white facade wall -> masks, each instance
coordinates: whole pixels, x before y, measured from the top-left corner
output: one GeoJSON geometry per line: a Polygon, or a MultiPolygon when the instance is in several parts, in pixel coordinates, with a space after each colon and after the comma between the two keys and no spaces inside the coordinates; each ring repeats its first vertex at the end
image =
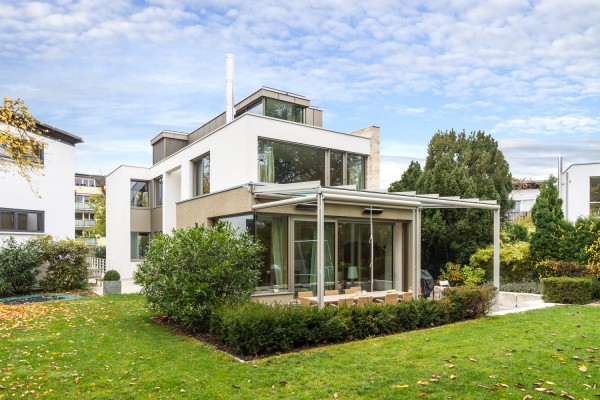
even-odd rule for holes
{"type": "Polygon", "coordinates": [[[520,212],[530,212],[532,207],[535,203],[536,199],[540,192],[540,189],[515,189],[509,195],[509,199],[520,202],[520,206],[518,210],[520,212]]]}
{"type": "Polygon", "coordinates": [[[44,167],[36,175],[32,175],[33,187],[37,190],[35,194],[26,180],[12,172],[0,172],[0,186],[2,190],[0,194],[0,208],[18,209],[25,210],[44,211],[44,232],[40,233],[0,231],[0,242],[11,236],[20,241],[24,241],[33,236],[45,234],[51,235],[56,239],[74,238],[75,214],[74,193],[73,188],[75,169],[75,146],[49,138],[41,138],[47,145],[44,151],[44,167]]]}
{"type": "Polygon", "coordinates": [[[559,190],[560,196],[563,201],[563,211],[566,219],[572,222],[576,221],[578,217],[586,217],[590,215],[590,177],[595,176],[600,176],[600,163],[591,163],[589,164],[572,164],[567,170],[561,174],[560,186],[559,190]]]}
{"type": "Polygon", "coordinates": [[[163,232],[168,232],[175,228],[176,220],[176,203],[193,197],[193,162],[205,153],[210,153],[210,191],[214,192],[238,186],[250,182],[258,182],[258,137],[328,148],[364,155],[370,154],[370,142],[368,138],[337,132],[317,127],[283,121],[278,119],[250,114],[245,114],[233,121],[149,168],[121,166],[107,176],[107,257],[124,278],[130,278],[138,263],[130,260],[130,224],[129,183],[131,179],[150,180],[163,175],[163,232]]]}
{"type": "Polygon", "coordinates": [[[106,194],[107,212],[106,228],[107,242],[107,260],[110,260],[114,269],[120,273],[122,278],[131,278],[134,270],[137,263],[131,261],[131,232],[130,180],[148,180],[152,179],[148,168],[141,167],[121,166],[107,176],[106,194]]]}

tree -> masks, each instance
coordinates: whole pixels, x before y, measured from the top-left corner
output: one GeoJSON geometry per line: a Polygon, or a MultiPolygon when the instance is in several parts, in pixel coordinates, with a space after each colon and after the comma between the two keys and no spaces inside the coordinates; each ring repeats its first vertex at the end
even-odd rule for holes
{"type": "Polygon", "coordinates": [[[562,199],[559,198],[558,190],[556,186],[557,179],[551,175],[548,180],[541,185],[540,192],[531,211],[532,219],[536,230],[532,233],[530,242],[531,246],[530,250],[532,259],[536,261],[550,260],[561,261],[561,256],[560,251],[562,239],[565,230],[563,225],[564,221],[564,215],[562,209],[562,199]]]}
{"type": "Polygon", "coordinates": [[[418,161],[411,161],[406,171],[402,175],[400,180],[393,182],[390,186],[389,191],[394,192],[398,192],[417,191],[417,183],[422,173],[421,167],[418,161]]]}
{"type": "MultiPolygon", "coordinates": [[[[473,132],[468,135],[464,132],[458,133],[453,130],[444,132],[438,131],[432,138],[428,146],[428,153],[425,165],[421,172],[419,163],[413,161],[400,180],[390,186],[389,191],[415,190],[418,194],[437,193],[441,196],[460,196],[464,198],[478,198],[497,201],[500,206],[502,216],[510,208],[512,203],[508,197],[512,179],[508,165],[496,141],[490,136],[481,131],[473,132]]],[[[423,213],[422,222],[423,252],[421,265],[435,276],[447,262],[468,263],[470,256],[479,248],[493,241],[493,216],[490,211],[473,209],[425,209],[423,213]]]]}
{"type": "Polygon", "coordinates": [[[101,191],[92,195],[88,200],[89,205],[94,211],[95,225],[85,229],[84,236],[94,236],[98,235],[102,237],[106,237],[106,199],[105,176],[100,175],[98,176],[93,176],[96,182],[101,191]]]}
{"type": "Polygon", "coordinates": [[[8,171],[15,170],[18,175],[26,179],[31,186],[31,175],[41,170],[43,163],[43,150],[45,146],[40,136],[44,132],[39,121],[38,121],[29,113],[28,109],[23,100],[19,99],[14,100],[5,96],[3,106],[0,110],[0,171],[8,171]]]}

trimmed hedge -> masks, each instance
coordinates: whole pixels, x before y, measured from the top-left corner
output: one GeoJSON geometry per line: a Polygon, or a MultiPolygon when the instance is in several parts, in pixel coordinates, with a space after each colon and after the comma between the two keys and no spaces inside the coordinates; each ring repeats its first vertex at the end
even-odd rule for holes
{"type": "Polygon", "coordinates": [[[375,304],[363,307],[328,307],[321,309],[314,307],[289,307],[281,305],[269,305],[258,303],[248,303],[241,305],[225,305],[212,313],[210,331],[216,339],[226,344],[237,354],[254,356],[286,352],[301,347],[342,342],[436,326],[484,315],[489,310],[496,288],[482,287],[462,287],[450,292],[449,297],[441,300],[429,300],[407,301],[392,305],[381,305],[375,304]]]}
{"type": "Polygon", "coordinates": [[[591,278],[551,277],[542,280],[543,284],[542,297],[545,302],[576,304],[586,304],[591,302],[592,298],[595,293],[598,283],[591,278]]]}

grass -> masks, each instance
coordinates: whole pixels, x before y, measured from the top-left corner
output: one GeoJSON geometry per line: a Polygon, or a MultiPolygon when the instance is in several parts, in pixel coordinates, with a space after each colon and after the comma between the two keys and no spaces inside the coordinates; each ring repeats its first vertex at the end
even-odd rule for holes
{"type": "Polygon", "coordinates": [[[432,329],[319,348],[243,363],[194,339],[179,335],[151,320],[152,313],[146,310],[139,294],[87,298],[78,300],[23,306],[0,306],[0,399],[16,397],[54,399],[123,399],[142,398],[155,399],[280,398],[317,399],[337,397],[341,399],[387,399],[410,398],[444,399],[521,398],[528,395],[538,398],[560,397],[561,391],[577,399],[599,397],[600,364],[596,360],[600,335],[600,307],[565,306],[483,319],[432,329]],[[557,394],[534,390],[536,384],[557,394]]]}

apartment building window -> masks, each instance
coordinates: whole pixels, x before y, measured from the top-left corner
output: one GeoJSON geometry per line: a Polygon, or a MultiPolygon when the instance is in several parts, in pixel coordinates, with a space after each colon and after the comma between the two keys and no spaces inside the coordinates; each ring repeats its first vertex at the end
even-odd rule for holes
{"type": "Polygon", "coordinates": [[[600,216],[600,176],[590,177],[590,216],[600,216]]]}
{"type": "Polygon", "coordinates": [[[194,162],[194,195],[198,196],[210,193],[210,154],[206,154],[194,162]]]}
{"type": "Polygon", "coordinates": [[[267,116],[293,122],[304,123],[304,110],[306,107],[296,104],[276,99],[264,97],[242,109],[237,111],[236,116],[239,116],[245,113],[267,116]]]}
{"type": "Polygon", "coordinates": [[[130,205],[133,207],[149,207],[148,201],[149,197],[148,190],[148,182],[144,181],[130,180],[130,205]]]}
{"type": "Polygon", "coordinates": [[[163,205],[163,177],[159,177],[154,179],[154,207],[158,207],[163,205]]]}
{"type": "Polygon", "coordinates": [[[259,181],[267,183],[277,183],[281,184],[299,182],[320,181],[321,185],[332,186],[349,185],[354,184],[359,189],[365,189],[365,166],[366,160],[365,156],[303,145],[281,142],[265,139],[259,139],[258,146],[258,155],[259,181]],[[328,164],[328,176],[324,173],[328,164]]]}
{"type": "Polygon", "coordinates": [[[146,232],[131,232],[131,259],[143,259],[146,253],[146,251],[150,241],[150,233],[146,232]]]}
{"type": "Polygon", "coordinates": [[[75,180],[75,185],[78,186],[95,187],[99,186],[94,178],[84,178],[76,177],[75,180]]]}
{"type": "Polygon", "coordinates": [[[23,210],[13,209],[0,209],[0,230],[5,231],[37,232],[44,232],[44,212],[42,211],[23,210]]]}
{"type": "MultiPolygon", "coordinates": [[[[33,144],[34,147],[29,155],[25,155],[24,157],[34,163],[39,163],[40,165],[44,165],[44,144],[36,145],[38,144],[33,144]]],[[[11,159],[12,157],[8,154],[5,146],[0,146],[0,158],[11,159]]]]}

